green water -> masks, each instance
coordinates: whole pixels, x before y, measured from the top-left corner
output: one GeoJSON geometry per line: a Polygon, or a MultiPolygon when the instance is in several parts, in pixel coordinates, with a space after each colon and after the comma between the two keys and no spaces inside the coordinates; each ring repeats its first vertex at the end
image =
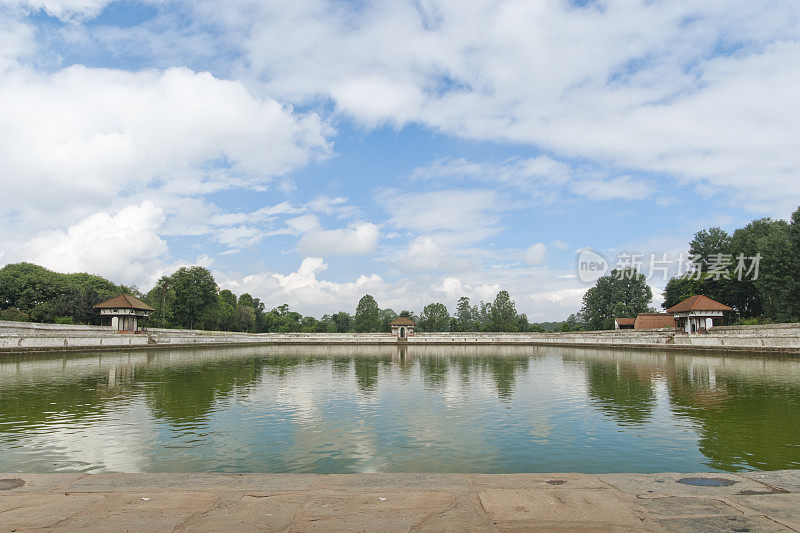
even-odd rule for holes
{"type": "Polygon", "coordinates": [[[393,347],[260,347],[0,358],[0,472],[492,472],[653,472],[800,468],[800,359],[681,354],[540,347],[409,347],[404,353],[393,347]]]}

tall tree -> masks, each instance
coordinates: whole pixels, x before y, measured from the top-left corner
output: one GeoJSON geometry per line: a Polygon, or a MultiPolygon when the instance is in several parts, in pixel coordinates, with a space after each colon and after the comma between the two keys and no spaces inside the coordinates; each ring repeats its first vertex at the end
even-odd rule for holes
{"type": "Polygon", "coordinates": [[[149,304],[156,310],[151,319],[153,324],[163,327],[168,327],[172,320],[171,314],[171,310],[174,299],[174,291],[172,291],[172,280],[170,276],[162,276],[158,281],[153,289],[147,294],[146,299],[149,304]]]}
{"type": "Polygon", "coordinates": [[[714,256],[721,254],[730,254],[731,242],[731,238],[729,234],[719,227],[713,227],[706,230],[702,230],[696,233],[693,239],[690,243],[690,254],[693,258],[694,263],[705,271],[710,264],[714,262],[714,256]]]}
{"type": "Polygon", "coordinates": [[[469,297],[464,296],[459,298],[455,315],[455,324],[457,329],[454,331],[461,331],[466,332],[471,331],[475,331],[476,325],[476,318],[474,315],[474,309],[471,305],[469,297]]]}
{"type": "Polygon", "coordinates": [[[361,298],[357,306],[354,321],[354,327],[356,332],[376,332],[380,331],[381,323],[380,310],[376,301],[371,295],[367,294],[361,298]]]}
{"type": "Polygon", "coordinates": [[[237,305],[237,297],[229,290],[225,289],[220,291],[218,296],[221,320],[220,323],[221,328],[226,331],[238,331],[239,324],[239,320],[237,305]]]}
{"type": "Polygon", "coordinates": [[[583,319],[589,330],[613,329],[613,320],[616,312],[626,317],[634,317],[639,313],[650,311],[649,305],[652,299],[652,291],[646,282],[646,277],[635,269],[614,269],[608,274],[598,279],[594,287],[590,288],[584,295],[581,313],[583,319]]]}
{"type": "Polygon", "coordinates": [[[497,294],[495,299],[491,306],[489,313],[489,327],[490,331],[501,332],[514,332],[518,330],[518,324],[517,313],[514,302],[507,291],[503,290],[497,294]]]}
{"type": "Polygon", "coordinates": [[[209,270],[200,266],[182,267],[171,276],[173,289],[175,294],[174,315],[178,324],[183,327],[194,328],[195,324],[207,309],[210,306],[216,302],[217,294],[217,285],[209,270]]]}
{"type": "Polygon", "coordinates": [[[667,309],[692,296],[699,294],[703,294],[702,288],[703,284],[702,280],[698,280],[691,277],[683,276],[677,276],[670,279],[662,292],[664,300],[662,304],[663,309],[667,309]]]}
{"type": "Polygon", "coordinates": [[[336,332],[340,333],[344,333],[349,332],[353,330],[353,320],[352,316],[348,313],[344,311],[340,311],[332,316],[332,320],[335,325],[336,332]]]}
{"type": "Polygon", "coordinates": [[[473,306],[473,315],[475,322],[475,331],[491,331],[491,303],[481,301],[479,306],[473,306]]]}
{"type": "Polygon", "coordinates": [[[381,322],[380,331],[385,332],[390,332],[390,323],[395,320],[399,316],[391,309],[380,310],[380,314],[381,322]]]}
{"type": "Polygon", "coordinates": [[[434,332],[443,332],[448,330],[450,322],[450,315],[445,305],[441,303],[432,303],[424,307],[419,319],[419,326],[423,331],[434,332]]]}

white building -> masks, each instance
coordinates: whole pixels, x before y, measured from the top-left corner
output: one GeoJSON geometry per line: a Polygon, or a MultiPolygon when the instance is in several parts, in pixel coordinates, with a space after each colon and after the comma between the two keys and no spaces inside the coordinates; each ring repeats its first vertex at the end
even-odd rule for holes
{"type": "Polygon", "coordinates": [[[400,316],[389,324],[391,328],[391,333],[399,339],[405,339],[413,335],[416,324],[411,318],[400,316]]]}
{"type": "Polygon", "coordinates": [[[122,332],[140,332],[146,330],[149,315],[155,309],[128,294],[123,294],[94,306],[94,308],[100,311],[102,321],[105,325],[106,320],[110,319],[110,324],[113,329],[122,332]]]}
{"type": "Polygon", "coordinates": [[[667,312],[673,315],[676,327],[690,334],[706,332],[716,325],[722,325],[725,311],[726,313],[734,310],[727,306],[702,295],[695,295],[683,301],[668,309],[667,312]]]}

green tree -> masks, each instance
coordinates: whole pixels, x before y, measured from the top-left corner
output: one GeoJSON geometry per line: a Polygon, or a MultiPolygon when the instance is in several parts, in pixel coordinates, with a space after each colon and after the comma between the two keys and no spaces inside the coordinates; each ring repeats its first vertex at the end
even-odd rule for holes
{"type": "Polygon", "coordinates": [[[238,326],[240,329],[240,331],[251,331],[255,323],[255,312],[253,308],[249,306],[240,304],[237,306],[238,320],[238,326]]]}
{"type": "Polygon", "coordinates": [[[479,306],[473,307],[473,317],[475,317],[475,331],[491,331],[491,309],[492,305],[490,303],[480,302],[479,306]]]}
{"type": "Polygon", "coordinates": [[[464,296],[459,298],[455,315],[455,323],[456,329],[453,331],[460,331],[464,332],[475,331],[476,327],[476,318],[474,315],[474,309],[471,305],[469,297],[464,296]]]}
{"type": "Polygon", "coordinates": [[[239,323],[238,307],[236,295],[229,290],[225,289],[220,291],[218,295],[218,299],[220,312],[220,326],[223,331],[238,331],[239,323]]]}
{"type": "Polygon", "coordinates": [[[371,295],[367,294],[361,298],[357,306],[354,321],[354,327],[356,332],[376,332],[380,331],[381,323],[380,310],[376,301],[371,295]]]}
{"type": "Polygon", "coordinates": [[[149,291],[144,300],[156,310],[150,318],[150,323],[157,327],[168,327],[173,323],[172,314],[172,309],[174,301],[174,292],[172,289],[172,279],[168,276],[162,276],[151,291],[149,291]]]}
{"type": "Polygon", "coordinates": [[[380,331],[385,332],[389,332],[390,328],[389,324],[399,316],[391,309],[380,310],[380,316],[381,322],[380,331]]]}
{"type": "Polygon", "coordinates": [[[649,305],[652,299],[652,291],[646,282],[646,278],[635,269],[614,270],[598,279],[594,287],[590,288],[584,295],[581,313],[583,319],[589,330],[613,329],[613,319],[618,312],[623,316],[634,317],[639,313],[650,311],[649,305]]]}
{"type": "Polygon", "coordinates": [[[450,315],[445,305],[441,303],[432,303],[424,307],[424,308],[419,318],[419,322],[418,326],[424,331],[433,332],[443,332],[448,330],[450,322],[450,315]]]}
{"type": "Polygon", "coordinates": [[[213,277],[209,270],[200,266],[182,267],[171,276],[173,289],[175,294],[174,309],[174,316],[177,323],[181,326],[193,329],[195,324],[206,311],[208,307],[216,303],[217,295],[217,286],[213,277]]]}
{"type": "Polygon", "coordinates": [[[306,316],[301,319],[300,324],[300,331],[306,333],[313,333],[318,331],[319,322],[314,317],[310,316],[306,316]]]}
{"type": "Polygon", "coordinates": [[[11,307],[0,311],[0,320],[9,321],[26,322],[30,320],[30,317],[26,313],[15,307],[11,307]]]}
{"type": "Polygon", "coordinates": [[[74,323],[99,324],[99,316],[93,308],[95,304],[123,293],[130,293],[138,297],[141,296],[135,288],[115,284],[101,277],[84,273],[68,274],[57,273],[40,266],[28,263],[5,265],[0,271],[0,310],[16,307],[37,322],[53,322],[57,318],[69,317],[74,323]]]}
{"type": "Polygon", "coordinates": [[[783,322],[797,320],[798,316],[797,304],[800,294],[795,288],[795,280],[798,274],[797,257],[798,252],[792,244],[792,226],[787,224],[776,227],[774,231],[763,239],[764,253],[758,280],[754,282],[760,293],[764,316],[771,318],[776,321],[783,322]]]}
{"type": "Polygon", "coordinates": [[[353,331],[353,320],[352,316],[348,313],[344,311],[340,311],[332,316],[332,320],[335,325],[335,331],[339,333],[344,333],[353,331]]]}
{"type": "Polygon", "coordinates": [[[713,227],[706,230],[702,230],[696,233],[693,239],[690,243],[690,254],[694,263],[705,271],[710,263],[714,262],[714,256],[721,254],[729,254],[731,247],[731,239],[730,235],[719,227],[713,227]]]}
{"type": "Polygon", "coordinates": [[[517,331],[522,332],[528,332],[532,330],[532,325],[530,323],[526,314],[522,313],[517,316],[517,331]]]}
{"type": "Polygon", "coordinates": [[[665,310],[692,296],[703,293],[702,287],[703,281],[684,276],[677,276],[670,279],[662,292],[664,300],[662,306],[665,310]]]}
{"type": "Polygon", "coordinates": [[[507,291],[502,290],[497,295],[489,310],[489,330],[496,332],[517,332],[518,324],[517,314],[514,302],[507,291]]]}

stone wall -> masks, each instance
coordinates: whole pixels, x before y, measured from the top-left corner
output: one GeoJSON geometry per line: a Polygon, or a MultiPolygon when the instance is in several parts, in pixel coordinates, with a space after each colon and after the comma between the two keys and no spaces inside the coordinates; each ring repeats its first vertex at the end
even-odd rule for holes
{"type": "Polygon", "coordinates": [[[528,345],[595,346],[696,350],[711,350],[786,353],[800,353],[800,324],[786,324],[719,327],[704,335],[690,335],[672,330],[618,330],[591,332],[553,333],[419,333],[402,343],[389,333],[348,334],[316,333],[257,334],[187,330],[152,329],[144,333],[120,333],[108,327],[92,326],[44,324],[0,321],[0,353],[70,350],[111,350],[116,349],[224,345],[293,345],[395,345],[399,344],[420,345],[528,345]]]}

